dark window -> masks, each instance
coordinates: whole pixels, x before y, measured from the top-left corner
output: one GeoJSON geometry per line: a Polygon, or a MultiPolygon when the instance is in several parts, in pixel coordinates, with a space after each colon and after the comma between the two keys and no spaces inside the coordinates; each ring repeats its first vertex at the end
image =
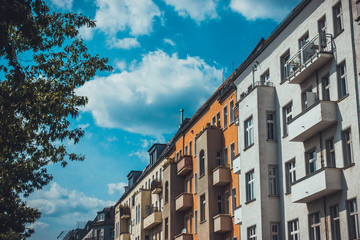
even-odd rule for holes
{"type": "Polygon", "coordinates": [[[322,80],[322,84],[323,96],[323,100],[328,101],[330,101],[330,82],[328,74],[327,76],[323,77],[322,80]]]}
{"type": "Polygon", "coordinates": [[[275,116],[273,112],[268,112],[266,116],[267,130],[267,139],[270,140],[275,140],[275,116]]]}
{"type": "Polygon", "coordinates": [[[296,181],[296,169],[295,160],[292,160],[286,163],[286,192],[289,193],[291,192],[291,184],[296,181]]]}
{"type": "Polygon", "coordinates": [[[327,167],[336,167],[335,149],[334,146],[334,140],[335,139],[331,138],[327,140],[326,141],[326,151],[327,167]]]}
{"type": "Polygon", "coordinates": [[[290,103],[284,107],[283,108],[283,135],[286,136],[288,135],[288,123],[291,121],[292,117],[292,111],[293,105],[292,107],[292,102],[290,103]]]}
{"type": "Polygon", "coordinates": [[[165,240],[169,239],[168,238],[168,226],[169,228],[168,223],[168,218],[165,218],[165,240]]]}
{"type": "Polygon", "coordinates": [[[204,152],[202,149],[200,152],[200,176],[204,175],[205,173],[205,159],[204,152]]]}
{"type": "Polygon", "coordinates": [[[165,201],[167,204],[168,200],[168,196],[169,188],[168,190],[169,186],[167,185],[169,185],[168,181],[166,181],[165,186],[165,201]]]}
{"type": "Polygon", "coordinates": [[[281,69],[281,78],[283,82],[290,74],[290,68],[287,64],[287,62],[290,58],[290,52],[289,50],[284,54],[282,55],[280,59],[281,69]]]}
{"type": "Polygon", "coordinates": [[[343,147],[344,161],[344,165],[347,166],[353,163],[352,150],[352,140],[351,129],[346,129],[348,130],[343,131],[342,135],[343,147]]]}
{"type": "Polygon", "coordinates": [[[345,62],[344,62],[337,66],[338,81],[338,85],[339,99],[340,99],[347,95],[348,93],[347,77],[346,70],[346,66],[345,62]]]}
{"type": "Polygon", "coordinates": [[[358,212],[356,199],[353,199],[348,201],[348,221],[349,227],[348,225],[349,231],[349,235],[350,239],[359,239],[360,237],[359,225],[358,212]]]}
{"type": "Polygon", "coordinates": [[[223,122],[223,128],[227,128],[228,124],[228,114],[227,107],[226,105],[223,109],[223,119],[224,117],[223,122]]]}
{"type": "Polygon", "coordinates": [[[331,231],[332,239],[340,240],[341,239],[340,228],[340,223],[339,210],[339,206],[337,205],[335,205],[330,207],[331,225],[331,231]]]}
{"type": "Polygon", "coordinates": [[[309,217],[310,239],[313,240],[320,240],[321,238],[321,230],[320,213],[318,212],[316,213],[310,214],[309,217]]]}
{"type": "Polygon", "coordinates": [[[255,195],[254,182],[254,171],[252,171],[246,174],[246,193],[247,201],[250,201],[255,199],[255,195]]]}
{"type": "Polygon", "coordinates": [[[343,15],[342,8],[340,0],[333,8],[333,14],[334,30],[334,34],[335,36],[339,34],[343,31],[344,27],[343,22],[343,15]]]}
{"type": "Polygon", "coordinates": [[[205,199],[205,194],[204,194],[200,196],[200,220],[203,221],[205,220],[205,208],[206,204],[205,199]]]}

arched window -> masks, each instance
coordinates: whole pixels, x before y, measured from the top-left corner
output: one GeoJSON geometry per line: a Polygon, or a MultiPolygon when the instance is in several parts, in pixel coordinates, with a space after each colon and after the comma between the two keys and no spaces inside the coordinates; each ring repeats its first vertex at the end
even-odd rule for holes
{"type": "Polygon", "coordinates": [[[205,161],[204,150],[201,150],[200,153],[200,175],[201,177],[204,173],[205,175],[205,161]]]}
{"type": "Polygon", "coordinates": [[[168,187],[169,189],[168,184],[169,186],[168,182],[169,181],[166,181],[165,186],[165,202],[168,202],[168,192],[169,190],[168,187]]]}

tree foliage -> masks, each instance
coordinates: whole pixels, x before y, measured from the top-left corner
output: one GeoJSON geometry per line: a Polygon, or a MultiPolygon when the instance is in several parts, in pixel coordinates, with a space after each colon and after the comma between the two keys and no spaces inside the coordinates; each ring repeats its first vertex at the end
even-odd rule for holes
{"type": "Polygon", "coordinates": [[[24,200],[36,189],[40,189],[47,184],[53,177],[45,170],[48,163],[58,163],[65,167],[68,161],[83,160],[84,156],[76,153],[68,152],[65,142],[70,141],[77,143],[84,133],[83,129],[71,129],[69,119],[79,116],[79,108],[87,103],[86,96],[76,96],[75,89],[81,86],[99,71],[110,71],[111,67],[107,63],[107,59],[89,54],[87,49],[82,40],[78,35],[78,29],[83,26],[94,27],[95,23],[90,19],[80,14],[51,12],[46,3],[39,0],[1,0],[0,9],[0,239],[22,239],[30,236],[33,231],[25,226],[34,222],[40,217],[40,212],[36,209],[29,207],[24,200]]]}

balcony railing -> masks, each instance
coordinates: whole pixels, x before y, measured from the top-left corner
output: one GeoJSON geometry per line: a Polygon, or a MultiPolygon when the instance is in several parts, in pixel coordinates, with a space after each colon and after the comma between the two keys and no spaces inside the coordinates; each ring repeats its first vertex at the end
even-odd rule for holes
{"type": "Polygon", "coordinates": [[[221,233],[228,232],[232,230],[232,222],[231,215],[227,214],[219,214],[213,217],[214,221],[214,232],[217,233],[221,233]]]}
{"type": "Polygon", "coordinates": [[[325,33],[320,33],[311,40],[304,45],[298,52],[285,63],[283,76],[291,83],[299,84],[309,76],[313,72],[327,62],[333,57],[333,52],[332,35],[325,33]]]}
{"type": "Polygon", "coordinates": [[[153,180],[151,183],[151,190],[153,194],[158,194],[162,192],[162,182],[157,180],[153,180]]]}
{"type": "Polygon", "coordinates": [[[221,166],[217,166],[213,171],[213,186],[217,187],[224,186],[230,183],[231,183],[231,172],[229,167],[228,166],[220,165],[221,166]]]}
{"type": "Polygon", "coordinates": [[[177,240],[191,240],[193,239],[193,235],[190,233],[182,233],[180,234],[175,236],[174,239],[177,240]]]}
{"type": "Polygon", "coordinates": [[[257,87],[262,86],[273,87],[273,82],[269,81],[256,81],[253,86],[252,84],[247,90],[247,91],[242,92],[240,95],[240,97],[238,103],[240,102],[248,95],[257,87]]]}
{"type": "Polygon", "coordinates": [[[122,219],[126,219],[130,218],[130,208],[128,207],[121,207],[120,210],[120,218],[122,219]]]}
{"type": "Polygon", "coordinates": [[[182,193],[178,196],[175,199],[175,205],[176,211],[184,211],[192,207],[193,205],[193,194],[191,193],[184,193],[186,192],[182,193]]]}
{"type": "Polygon", "coordinates": [[[183,155],[185,156],[181,156],[181,157],[177,163],[177,174],[180,175],[185,175],[191,171],[192,169],[192,156],[190,155],[183,155]]]}
{"type": "Polygon", "coordinates": [[[146,230],[152,229],[154,227],[161,223],[162,223],[162,214],[157,207],[152,207],[147,210],[147,215],[144,220],[143,224],[143,228],[146,230]]]}
{"type": "Polygon", "coordinates": [[[324,101],[320,100],[322,101],[317,101],[312,105],[291,120],[288,124],[289,137],[290,141],[302,142],[306,140],[317,133],[323,130],[336,123],[336,107],[337,103],[330,101],[324,101]]]}
{"type": "Polygon", "coordinates": [[[336,192],[342,190],[342,169],[336,168],[323,168],[306,176],[300,179],[293,183],[291,187],[292,197],[292,201],[298,203],[307,203],[318,199],[322,197],[336,192]]]}

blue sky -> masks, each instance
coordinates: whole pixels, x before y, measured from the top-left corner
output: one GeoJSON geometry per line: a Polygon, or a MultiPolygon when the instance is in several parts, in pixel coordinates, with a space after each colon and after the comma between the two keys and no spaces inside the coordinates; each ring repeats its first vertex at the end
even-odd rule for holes
{"type": "Polygon", "coordinates": [[[72,127],[81,127],[87,132],[80,143],[75,145],[71,142],[67,142],[68,149],[86,155],[85,162],[72,162],[65,169],[58,165],[48,166],[54,177],[53,181],[42,190],[34,193],[27,201],[31,206],[39,208],[42,212],[41,220],[31,226],[37,231],[30,239],[56,239],[62,230],[69,230],[76,227],[77,222],[83,222],[93,219],[98,211],[104,207],[115,203],[120,197],[126,185],[128,171],[133,170],[141,170],[147,165],[148,159],[147,151],[154,142],[166,143],[178,129],[180,118],[180,108],[185,108],[185,117],[191,117],[221,83],[233,70],[233,62],[236,68],[242,63],[262,37],[267,38],[285,16],[298,4],[298,0],[121,0],[48,0],[49,6],[56,11],[81,13],[96,20],[97,27],[93,29],[81,28],[80,32],[91,53],[109,58],[109,62],[114,68],[114,72],[100,73],[78,90],[77,94],[89,96],[89,104],[82,109],[80,117],[72,122],[72,127]]]}

